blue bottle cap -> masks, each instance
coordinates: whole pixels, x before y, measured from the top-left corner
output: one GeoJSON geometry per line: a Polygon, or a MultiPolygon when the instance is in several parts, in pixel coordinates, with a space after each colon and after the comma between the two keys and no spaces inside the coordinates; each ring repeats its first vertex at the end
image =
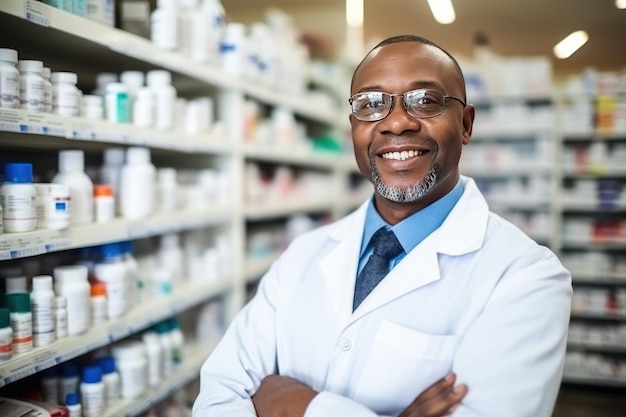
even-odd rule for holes
{"type": "Polygon", "coordinates": [[[6,163],[3,170],[4,174],[3,183],[32,183],[32,163],[6,163]]]}
{"type": "Polygon", "coordinates": [[[79,404],[79,398],[78,394],[74,392],[75,393],[69,393],[66,395],[66,399],[65,404],[68,406],[79,404]]]}
{"type": "Polygon", "coordinates": [[[102,368],[98,365],[88,365],[83,368],[82,373],[82,383],[98,383],[102,381],[102,368]]]}
{"type": "Polygon", "coordinates": [[[116,367],[115,360],[112,356],[105,356],[107,357],[102,357],[98,359],[97,364],[101,367],[103,375],[104,374],[108,374],[113,373],[116,371],[116,367]]]}
{"type": "Polygon", "coordinates": [[[108,259],[121,256],[123,252],[121,244],[117,243],[110,243],[99,246],[99,250],[100,256],[102,259],[108,259]]]}

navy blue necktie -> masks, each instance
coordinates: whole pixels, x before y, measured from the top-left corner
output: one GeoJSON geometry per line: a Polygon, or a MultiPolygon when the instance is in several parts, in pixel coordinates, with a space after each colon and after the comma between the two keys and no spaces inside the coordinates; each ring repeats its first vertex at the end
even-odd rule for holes
{"type": "Polygon", "coordinates": [[[354,295],[353,306],[353,312],[360,304],[384,277],[389,271],[389,262],[404,250],[393,232],[384,228],[381,228],[374,233],[371,240],[374,250],[360,274],[357,276],[354,295]]]}

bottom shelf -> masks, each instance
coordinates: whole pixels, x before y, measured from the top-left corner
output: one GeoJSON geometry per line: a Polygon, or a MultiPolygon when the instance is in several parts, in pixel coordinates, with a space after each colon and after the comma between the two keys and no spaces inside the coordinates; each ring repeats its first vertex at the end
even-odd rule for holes
{"type": "Polygon", "coordinates": [[[605,387],[624,388],[626,389],[626,380],[612,379],[603,378],[586,376],[581,376],[564,374],[562,379],[562,383],[569,384],[595,386],[605,387]]]}
{"type": "Polygon", "coordinates": [[[208,356],[215,346],[212,345],[208,347],[195,346],[185,350],[185,360],[169,375],[157,386],[148,388],[141,396],[131,399],[121,399],[114,405],[106,409],[101,417],[133,417],[139,415],[158,404],[193,380],[199,377],[200,368],[208,356]]]}

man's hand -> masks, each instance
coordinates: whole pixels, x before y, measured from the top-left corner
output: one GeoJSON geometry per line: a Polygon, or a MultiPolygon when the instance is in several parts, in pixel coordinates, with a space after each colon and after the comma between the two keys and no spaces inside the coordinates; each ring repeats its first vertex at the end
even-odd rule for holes
{"type": "Polygon", "coordinates": [[[454,386],[456,379],[456,375],[451,373],[433,384],[419,395],[398,417],[441,417],[450,414],[457,409],[468,390],[467,386],[463,384],[454,386]]]}
{"type": "Polygon", "coordinates": [[[258,417],[301,417],[305,414],[306,409],[317,393],[309,387],[294,379],[278,375],[269,375],[263,379],[259,388],[252,398],[258,417]]]}
{"type": "MultiPolygon", "coordinates": [[[[263,379],[259,388],[252,398],[258,417],[302,417],[310,403],[317,394],[314,390],[292,378],[276,375],[269,375],[263,379]]],[[[441,417],[452,413],[460,404],[469,389],[464,385],[454,386],[456,379],[455,374],[449,374],[429,387],[416,398],[398,417],[441,417]]]]}

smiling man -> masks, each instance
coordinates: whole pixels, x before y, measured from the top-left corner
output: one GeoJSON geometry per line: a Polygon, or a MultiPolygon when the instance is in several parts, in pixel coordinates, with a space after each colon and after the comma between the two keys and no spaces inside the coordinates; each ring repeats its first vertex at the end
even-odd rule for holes
{"type": "Polygon", "coordinates": [[[446,415],[481,417],[550,417],[555,401],[563,367],[571,297],[571,277],[551,251],[535,243],[514,226],[491,212],[472,179],[460,175],[458,165],[463,146],[469,144],[475,112],[466,102],[462,71],[455,59],[430,41],[416,36],[400,36],[384,40],[365,57],[354,73],[349,102],[355,157],[361,172],[375,185],[373,197],[345,218],[296,238],[261,280],[257,294],[235,319],[221,342],[201,369],[201,389],[194,405],[194,417],[224,416],[297,417],[437,417],[446,415]]]}

